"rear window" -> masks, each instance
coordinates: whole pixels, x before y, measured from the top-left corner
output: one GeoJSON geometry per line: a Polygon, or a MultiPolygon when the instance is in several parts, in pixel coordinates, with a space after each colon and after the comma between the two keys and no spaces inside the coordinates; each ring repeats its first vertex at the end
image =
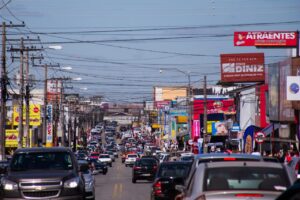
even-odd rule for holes
{"type": "Polygon", "coordinates": [[[108,155],[100,155],[99,158],[110,158],[110,156],[108,155]]]}
{"type": "Polygon", "coordinates": [[[190,169],[190,165],[186,164],[175,164],[175,163],[171,165],[161,165],[159,168],[158,175],[156,176],[161,177],[187,177],[190,169]]]}
{"type": "Polygon", "coordinates": [[[286,188],[290,186],[287,176],[284,170],[282,169],[254,167],[224,167],[222,168],[215,168],[207,169],[205,173],[204,186],[204,191],[227,190],[253,190],[276,191],[282,191],[286,189],[286,188]]]}
{"type": "Polygon", "coordinates": [[[11,163],[11,170],[14,171],[18,171],[37,170],[45,170],[49,169],[58,170],[69,170],[73,168],[72,160],[70,154],[66,152],[40,152],[38,153],[28,153],[16,154],[13,159],[11,163]]]}
{"type": "Polygon", "coordinates": [[[128,155],[128,158],[137,158],[137,155],[128,155]]]}
{"type": "Polygon", "coordinates": [[[154,166],[152,165],[157,165],[157,161],[154,159],[140,159],[142,160],[138,160],[136,164],[138,165],[136,166],[147,165],[147,166],[151,165],[154,166]]]}
{"type": "Polygon", "coordinates": [[[99,154],[95,153],[91,154],[92,158],[93,157],[99,156],[99,154]]]}

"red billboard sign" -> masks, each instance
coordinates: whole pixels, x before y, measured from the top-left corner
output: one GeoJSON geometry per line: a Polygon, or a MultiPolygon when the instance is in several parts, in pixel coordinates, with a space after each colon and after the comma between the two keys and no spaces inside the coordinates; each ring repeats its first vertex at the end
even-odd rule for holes
{"type": "Polygon", "coordinates": [[[264,58],[264,54],[262,53],[245,53],[241,54],[221,54],[221,81],[224,82],[259,82],[264,81],[265,77],[264,58]]]}
{"type": "Polygon", "coordinates": [[[234,32],[234,46],[248,46],[267,47],[296,47],[297,45],[298,36],[297,32],[277,31],[256,31],[252,32],[234,32]]]}

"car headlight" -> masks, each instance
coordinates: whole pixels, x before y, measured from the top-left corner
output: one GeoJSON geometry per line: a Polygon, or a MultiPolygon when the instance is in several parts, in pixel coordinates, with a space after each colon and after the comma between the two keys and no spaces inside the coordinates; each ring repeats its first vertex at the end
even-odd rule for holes
{"type": "Polygon", "coordinates": [[[77,177],[70,179],[66,181],[65,180],[64,187],[67,188],[74,188],[78,187],[79,183],[79,178],[77,177]]]}
{"type": "Polygon", "coordinates": [[[17,190],[18,190],[18,184],[14,182],[3,178],[2,181],[3,189],[8,191],[17,190]]]}

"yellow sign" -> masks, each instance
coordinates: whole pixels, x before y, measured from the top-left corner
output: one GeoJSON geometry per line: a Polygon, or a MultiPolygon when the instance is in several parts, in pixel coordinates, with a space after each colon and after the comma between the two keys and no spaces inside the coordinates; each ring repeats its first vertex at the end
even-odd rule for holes
{"type": "MultiPolygon", "coordinates": [[[[16,148],[18,147],[18,137],[19,135],[18,130],[14,129],[7,129],[5,132],[5,147],[16,148]]],[[[27,146],[26,145],[26,141],[24,136],[23,138],[23,147],[27,146]]],[[[32,132],[30,129],[30,136],[29,136],[31,139],[32,132]]],[[[31,145],[30,146],[31,148],[31,145]]]]}
{"type": "Polygon", "coordinates": [[[212,123],[217,121],[207,121],[207,133],[210,133],[211,135],[212,131],[212,123]]]}
{"type": "MultiPolygon", "coordinates": [[[[40,126],[41,124],[41,107],[40,105],[30,104],[29,116],[30,120],[30,125],[33,126],[40,126]]],[[[15,105],[13,111],[13,124],[14,126],[18,126],[19,124],[19,119],[20,121],[19,114],[19,106],[15,105]]],[[[24,106],[23,109],[23,124],[27,123],[26,122],[26,106],[24,106]]]]}

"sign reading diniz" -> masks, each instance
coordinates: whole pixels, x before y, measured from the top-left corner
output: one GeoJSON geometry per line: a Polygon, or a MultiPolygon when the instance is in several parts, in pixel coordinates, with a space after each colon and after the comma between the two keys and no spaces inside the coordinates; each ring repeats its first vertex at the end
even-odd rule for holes
{"type": "Polygon", "coordinates": [[[259,82],[264,81],[265,77],[264,68],[264,54],[262,53],[246,53],[242,54],[221,54],[221,81],[224,82],[259,82]]]}
{"type": "Polygon", "coordinates": [[[268,47],[296,47],[297,45],[298,36],[297,32],[291,32],[265,31],[256,31],[254,32],[234,32],[234,46],[247,46],[268,47]]]}

